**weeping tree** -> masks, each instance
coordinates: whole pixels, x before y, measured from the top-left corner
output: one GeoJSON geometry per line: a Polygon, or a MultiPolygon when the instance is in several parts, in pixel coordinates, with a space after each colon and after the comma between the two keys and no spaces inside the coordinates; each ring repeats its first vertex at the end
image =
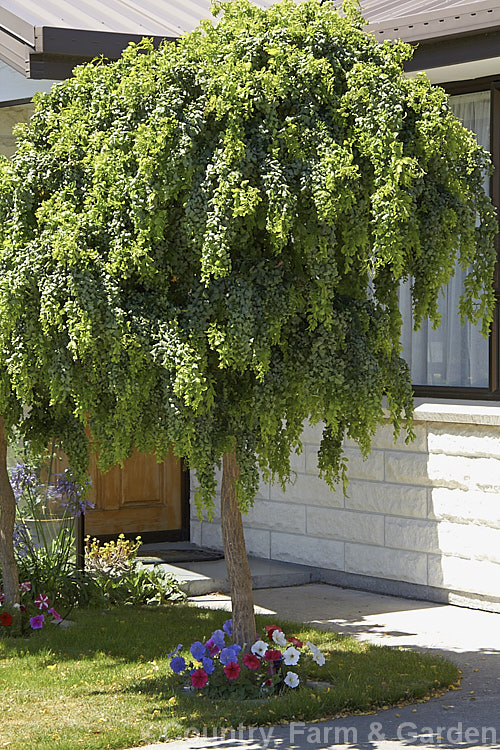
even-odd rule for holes
{"type": "MultiPolygon", "coordinates": [[[[403,426],[411,439],[412,393],[407,365],[401,357],[398,286],[411,278],[415,327],[427,316],[438,324],[437,296],[457,264],[468,271],[460,311],[462,317],[481,324],[486,335],[492,315],[495,214],[482,186],[490,158],[451,113],[445,93],[422,76],[409,80],[402,71],[412,49],[403,43],[379,43],[364,31],[361,16],[348,4],[340,13],[318,0],[283,0],[265,11],[244,0],[218,5],[218,24],[204,23],[194,32],[156,50],[149,40],[129,46],[117,62],[99,61],[77,68],[73,77],[36,98],[33,120],[18,129],[19,146],[13,161],[2,163],[0,197],[0,409],[7,433],[14,425],[33,443],[43,446],[52,434],[61,439],[76,472],[86,473],[89,449],[86,428],[104,469],[128,457],[134,448],[163,457],[172,448],[198,475],[197,508],[211,515],[216,494],[216,467],[222,466],[222,534],[231,587],[235,640],[248,644],[255,636],[250,572],[245,550],[241,515],[253,504],[261,476],[286,484],[290,478],[289,453],[299,450],[303,419],[324,423],[319,458],[319,472],[332,485],[346,480],[343,440],[348,435],[367,455],[376,426],[389,418],[397,434],[403,426]]],[[[3,529],[0,544],[2,568],[8,560],[11,494],[2,466],[0,484],[3,529]]]]}

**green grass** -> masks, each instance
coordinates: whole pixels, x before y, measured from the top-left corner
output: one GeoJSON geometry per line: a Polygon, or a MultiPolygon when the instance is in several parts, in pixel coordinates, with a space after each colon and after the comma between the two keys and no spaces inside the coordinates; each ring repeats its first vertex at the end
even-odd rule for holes
{"type": "MultiPolygon", "coordinates": [[[[366,644],[344,636],[277,619],[287,634],[310,640],[320,646],[327,658],[326,665],[310,676],[332,683],[331,690],[315,692],[304,686],[281,697],[272,698],[264,702],[216,701],[185,695],[177,689],[178,679],[169,672],[166,654],[181,641],[187,648],[192,641],[206,638],[227,619],[227,613],[182,605],[172,605],[160,609],[127,607],[106,611],[81,611],[74,614],[76,625],[66,630],[50,626],[26,639],[0,638],[0,690],[2,709],[0,728],[0,747],[45,750],[64,750],[131,747],[142,743],[182,737],[188,728],[195,728],[202,734],[204,725],[217,728],[271,724],[295,720],[304,721],[347,713],[368,712],[400,703],[422,699],[456,682],[458,678],[458,668],[439,657],[366,644]]],[[[260,617],[257,622],[261,632],[270,619],[260,617]]]]}

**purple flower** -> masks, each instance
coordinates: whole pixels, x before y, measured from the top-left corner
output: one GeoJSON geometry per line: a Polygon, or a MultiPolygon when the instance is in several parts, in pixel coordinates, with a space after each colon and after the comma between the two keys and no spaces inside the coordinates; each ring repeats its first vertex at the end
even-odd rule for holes
{"type": "Polygon", "coordinates": [[[171,660],[170,664],[171,670],[177,674],[185,670],[186,664],[184,658],[179,656],[176,656],[171,660]]]}
{"type": "Polygon", "coordinates": [[[190,648],[190,652],[195,660],[199,661],[202,660],[206,653],[206,647],[199,641],[197,641],[192,644],[190,648]]]}
{"type": "Polygon", "coordinates": [[[227,665],[232,662],[238,662],[238,653],[241,649],[241,647],[235,644],[227,647],[222,650],[220,656],[220,661],[223,665],[227,665]]]}
{"type": "Polygon", "coordinates": [[[211,636],[211,639],[214,643],[219,649],[223,649],[225,641],[225,635],[223,631],[219,629],[213,632],[211,636]]]}
{"type": "Polygon", "coordinates": [[[94,508],[94,504],[84,498],[88,488],[75,482],[72,477],[71,470],[67,468],[62,476],[61,474],[54,488],[54,494],[60,498],[61,505],[75,518],[85,514],[89,508],[94,508]]]}
{"type": "Polygon", "coordinates": [[[14,467],[10,469],[10,481],[15,497],[16,503],[19,501],[25,491],[32,488],[36,493],[41,485],[35,473],[34,469],[26,464],[21,463],[17,463],[14,467]]]}
{"type": "Polygon", "coordinates": [[[215,655],[221,650],[214,642],[212,638],[211,638],[207,640],[206,644],[205,644],[209,654],[211,657],[215,655]]]}
{"type": "Polygon", "coordinates": [[[43,627],[44,621],[44,615],[38,615],[31,617],[29,621],[32,629],[40,629],[43,627]]]}
{"type": "Polygon", "coordinates": [[[228,619],[230,620],[226,620],[223,626],[223,631],[230,637],[232,637],[233,633],[233,619],[228,619]]]}
{"type": "Polygon", "coordinates": [[[212,674],[215,668],[215,667],[214,663],[212,659],[208,657],[203,657],[202,662],[203,668],[208,675],[212,674]]]}
{"type": "Polygon", "coordinates": [[[178,644],[176,648],[171,652],[168,655],[167,653],[167,658],[169,658],[173,656],[179,652],[182,647],[182,644],[178,644]]]}

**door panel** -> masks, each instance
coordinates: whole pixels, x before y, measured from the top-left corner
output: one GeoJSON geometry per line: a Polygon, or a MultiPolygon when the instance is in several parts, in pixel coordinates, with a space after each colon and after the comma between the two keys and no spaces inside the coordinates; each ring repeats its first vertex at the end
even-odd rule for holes
{"type": "Polygon", "coordinates": [[[136,453],[124,463],[123,467],[116,466],[104,475],[97,467],[95,460],[92,461],[91,470],[92,488],[89,499],[95,504],[95,508],[88,511],[85,517],[85,533],[92,535],[109,535],[121,533],[135,533],[178,530],[182,529],[182,473],[181,462],[171,454],[159,464],[154,455],[136,453]]]}

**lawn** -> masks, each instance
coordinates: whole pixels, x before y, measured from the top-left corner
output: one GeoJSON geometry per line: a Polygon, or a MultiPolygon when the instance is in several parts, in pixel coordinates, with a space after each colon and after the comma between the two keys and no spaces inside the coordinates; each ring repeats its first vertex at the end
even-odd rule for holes
{"type": "MultiPolygon", "coordinates": [[[[84,610],[73,613],[75,624],[72,628],[48,627],[35,633],[28,639],[0,638],[0,692],[2,696],[2,720],[0,726],[0,746],[13,749],[65,750],[130,747],[184,736],[189,729],[202,733],[204,726],[221,728],[275,723],[335,716],[343,713],[368,712],[402,702],[412,702],[439,691],[458,680],[458,669],[439,657],[358,642],[352,638],[275,619],[287,633],[319,645],[327,658],[324,668],[317,667],[316,678],[332,683],[330,690],[314,691],[306,686],[264,702],[212,701],[182,693],[178,688],[178,678],[169,671],[167,655],[179,642],[188,647],[192,641],[206,638],[227,619],[227,613],[177,604],[161,608],[126,607],[107,610],[84,610]]],[[[262,633],[270,617],[259,617],[257,624],[262,633]]]]}

